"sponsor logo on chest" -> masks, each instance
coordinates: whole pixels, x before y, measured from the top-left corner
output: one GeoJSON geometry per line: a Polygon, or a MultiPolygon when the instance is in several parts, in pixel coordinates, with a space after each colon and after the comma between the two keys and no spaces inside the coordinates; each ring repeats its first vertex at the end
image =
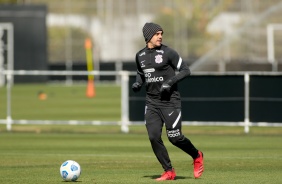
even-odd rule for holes
{"type": "Polygon", "coordinates": [[[164,80],[162,76],[156,77],[157,76],[152,76],[153,73],[154,75],[155,69],[153,68],[148,68],[150,69],[146,69],[144,70],[146,81],[147,83],[162,82],[164,80]]]}

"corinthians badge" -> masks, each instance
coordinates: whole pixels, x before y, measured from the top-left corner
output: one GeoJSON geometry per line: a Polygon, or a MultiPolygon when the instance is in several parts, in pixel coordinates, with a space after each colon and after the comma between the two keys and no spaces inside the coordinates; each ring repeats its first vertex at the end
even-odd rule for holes
{"type": "Polygon", "coordinates": [[[162,56],[163,55],[156,55],[155,58],[155,62],[159,64],[160,63],[163,61],[162,56]]]}

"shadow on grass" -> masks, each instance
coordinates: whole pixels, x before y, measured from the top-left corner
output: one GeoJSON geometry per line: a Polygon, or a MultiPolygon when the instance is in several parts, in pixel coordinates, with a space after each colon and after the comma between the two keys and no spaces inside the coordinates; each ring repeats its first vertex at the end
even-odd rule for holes
{"type": "Polygon", "coordinates": [[[73,182],[78,183],[83,181],[63,181],[61,182],[68,183],[72,183],[73,182]]]}
{"type": "MultiPolygon", "coordinates": [[[[147,175],[142,177],[147,178],[156,179],[160,177],[160,175],[147,175]]],[[[175,179],[175,180],[188,179],[192,179],[192,177],[177,176],[176,176],[175,179]]]]}

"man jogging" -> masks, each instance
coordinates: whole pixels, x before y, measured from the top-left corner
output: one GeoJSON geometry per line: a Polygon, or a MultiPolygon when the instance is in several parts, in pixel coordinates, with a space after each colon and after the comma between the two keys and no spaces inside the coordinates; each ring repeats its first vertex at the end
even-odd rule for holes
{"type": "Polygon", "coordinates": [[[192,157],[194,166],[194,177],[199,178],[202,174],[204,170],[203,161],[203,153],[195,148],[191,141],[183,135],[181,130],[182,126],[181,105],[180,95],[177,88],[177,83],[186,77],[190,75],[190,71],[188,67],[176,51],[162,44],[163,29],[160,25],[153,23],[146,23],[143,28],[143,34],[146,43],[146,47],[139,51],[136,55],[135,61],[136,60],[137,69],[136,82],[132,85],[132,89],[135,93],[140,90],[144,83],[146,86],[146,96],[145,119],[146,127],[153,151],[164,170],[164,172],[156,181],[169,180],[174,180],[176,176],[176,173],[172,165],[166,148],[161,138],[163,125],[165,124],[167,136],[170,142],[174,145],[179,148],[192,157]],[[176,74],[174,71],[180,71],[176,74]]]}

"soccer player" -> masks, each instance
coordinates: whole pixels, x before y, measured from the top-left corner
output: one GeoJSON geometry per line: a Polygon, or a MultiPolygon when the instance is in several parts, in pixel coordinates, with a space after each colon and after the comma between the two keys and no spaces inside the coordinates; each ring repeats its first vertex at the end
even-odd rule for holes
{"type": "Polygon", "coordinates": [[[203,153],[197,149],[195,147],[188,138],[183,135],[181,129],[182,125],[181,106],[181,102],[180,95],[177,88],[177,83],[186,77],[190,75],[190,70],[187,65],[178,54],[178,53],[169,47],[162,44],[163,30],[160,25],[153,23],[146,23],[142,29],[146,44],[146,47],[137,52],[135,60],[136,61],[137,69],[136,81],[132,86],[132,90],[137,93],[145,82],[146,88],[145,124],[153,151],[164,170],[164,172],[156,181],[169,180],[174,180],[176,176],[176,173],[173,167],[167,150],[161,138],[163,124],[165,124],[167,137],[171,143],[182,150],[193,158],[194,170],[194,177],[199,178],[202,174],[204,170],[203,161],[203,153]]]}

